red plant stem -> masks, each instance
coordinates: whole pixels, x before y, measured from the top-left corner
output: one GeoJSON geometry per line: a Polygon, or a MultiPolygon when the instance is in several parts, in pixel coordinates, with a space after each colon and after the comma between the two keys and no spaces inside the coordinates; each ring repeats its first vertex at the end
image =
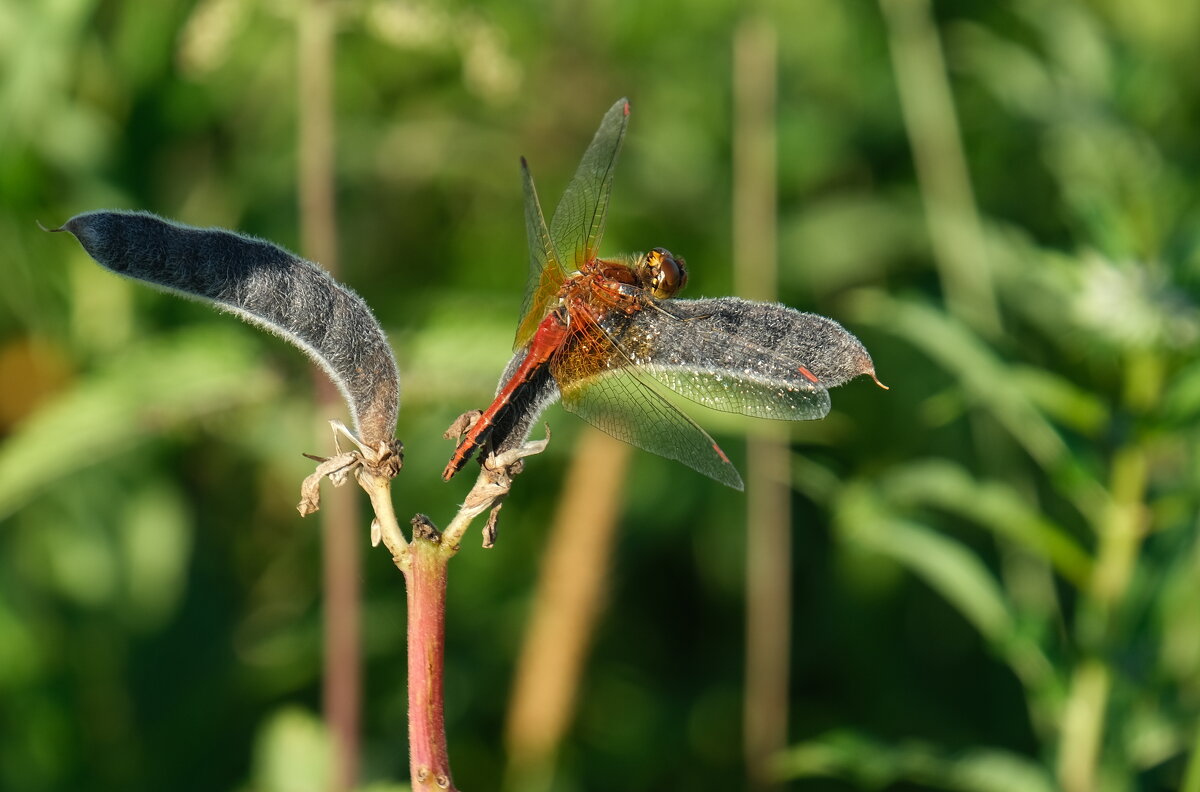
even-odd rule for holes
{"type": "Polygon", "coordinates": [[[438,792],[455,791],[450,769],[444,721],[444,654],[447,565],[451,553],[445,552],[438,538],[422,536],[418,527],[409,548],[409,563],[404,570],[408,597],[408,674],[410,771],[414,792],[438,792]]]}

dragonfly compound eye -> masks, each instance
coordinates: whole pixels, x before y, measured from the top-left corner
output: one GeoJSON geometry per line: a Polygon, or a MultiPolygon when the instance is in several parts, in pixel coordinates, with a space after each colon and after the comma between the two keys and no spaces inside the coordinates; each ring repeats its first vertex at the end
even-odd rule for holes
{"type": "Polygon", "coordinates": [[[686,264],[682,257],[676,257],[664,248],[655,248],[647,255],[645,264],[647,275],[648,287],[655,298],[666,299],[672,297],[685,287],[687,280],[686,264]]]}

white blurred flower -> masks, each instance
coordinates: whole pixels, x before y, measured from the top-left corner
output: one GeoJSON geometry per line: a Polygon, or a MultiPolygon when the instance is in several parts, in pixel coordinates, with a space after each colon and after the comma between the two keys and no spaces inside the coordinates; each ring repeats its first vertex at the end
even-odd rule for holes
{"type": "Polygon", "coordinates": [[[1170,289],[1162,272],[1139,262],[1114,262],[1093,253],[1084,256],[1076,273],[1078,290],[1069,307],[1073,320],[1079,325],[1100,337],[1123,347],[1167,346],[1173,348],[1182,348],[1195,344],[1200,334],[1200,318],[1194,305],[1187,302],[1183,295],[1170,289]]]}

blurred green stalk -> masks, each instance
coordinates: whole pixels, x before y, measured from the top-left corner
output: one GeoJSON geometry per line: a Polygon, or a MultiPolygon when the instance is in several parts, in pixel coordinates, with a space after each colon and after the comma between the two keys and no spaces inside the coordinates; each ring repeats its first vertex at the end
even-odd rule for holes
{"type": "MultiPolygon", "coordinates": [[[[752,789],[769,789],[779,784],[771,770],[773,759],[788,746],[791,616],[790,452],[785,438],[751,435],[747,444],[745,597],[746,601],[746,643],[743,714],[743,745],[748,779],[752,789]]],[[[763,301],[775,301],[777,276],[776,33],[766,17],[749,16],[736,28],[733,45],[733,245],[736,292],[743,297],[763,301]]]]}
{"type": "MultiPolygon", "coordinates": [[[[325,608],[323,626],[324,645],[323,710],[333,738],[333,792],[347,792],[357,786],[361,697],[360,618],[360,511],[355,492],[333,488],[320,511],[325,608]]],[[[297,7],[298,141],[298,172],[301,246],[302,254],[336,276],[339,270],[335,197],[335,140],[332,104],[332,81],[336,8],[330,0],[308,0],[297,7]]],[[[318,440],[322,446],[329,441],[328,418],[343,413],[342,399],[333,384],[320,370],[312,369],[317,394],[318,440]]]]}
{"type": "Polygon", "coordinates": [[[942,51],[928,0],[880,0],[887,27],[900,105],[912,147],[918,181],[925,206],[932,248],[946,303],[951,313],[991,338],[1000,332],[1000,323],[984,243],[942,51]]]}
{"type": "Polygon", "coordinates": [[[605,603],[632,447],[588,426],[580,433],[557,505],[554,520],[544,545],[532,608],[516,664],[505,727],[505,741],[508,757],[503,788],[515,792],[536,792],[553,788],[556,760],[562,741],[572,725],[589,652],[605,603]]]}
{"type": "MultiPolygon", "coordinates": [[[[887,25],[901,108],[912,145],[917,175],[926,209],[933,252],[949,313],[988,337],[996,337],[1001,329],[979,217],[975,206],[945,64],[928,0],[879,0],[887,25]]],[[[1106,712],[1113,683],[1113,672],[1101,655],[1113,613],[1125,595],[1144,535],[1144,501],[1147,479],[1147,454],[1136,440],[1113,454],[1108,500],[1097,528],[1098,552],[1091,579],[1084,586],[1078,637],[1085,656],[1072,671],[1067,700],[1059,713],[1058,780],[1066,792],[1088,792],[1096,788],[1106,712]]],[[[1157,401],[1161,377],[1147,376],[1162,369],[1146,354],[1126,362],[1126,408],[1141,412],[1157,401]]]]}
{"type": "MultiPolygon", "coordinates": [[[[1114,674],[1102,655],[1108,645],[1114,614],[1125,599],[1146,532],[1148,513],[1145,501],[1149,476],[1149,450],[1136,435],[1128,443],[1118,448],[1112,455],[1108,502],[1096,530],[1098,546],[1093,575],[1081,604],[1078,641],[1087,656],[1075,667],[1062,721],[1057,772],[1065,792],[1087,792],[1097,787],[1097,771],[1103,743],[1107,704],[1112,690],[1114,674]]],[[[1136,416],[1149,411],[1157,404],[1162,386],[1162,361],[1156,354],[1135,353],[1125,361],[1124,407],[1136,416]]],[[[1193,767],[1188,776],[1197,775],[1193,767]]]]}

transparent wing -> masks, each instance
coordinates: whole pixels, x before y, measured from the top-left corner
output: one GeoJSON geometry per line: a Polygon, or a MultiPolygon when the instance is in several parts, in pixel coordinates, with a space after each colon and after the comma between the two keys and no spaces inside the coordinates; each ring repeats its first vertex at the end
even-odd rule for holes
{"type": "Polygon", "coordinates": [[[558,252],[552,240],[543,215],[531,174],[526,161],[522,156],[521,163],[526,227],[530,256],[530,277],[527,285],[521,319],[515,339],[514,350],[523,347],[531,338],[541,320],[545,317],[565,278],[565,272],[558,252]]]}
{"type": "Polygon", "coordinates": [[[566,263],[578,268],[595,258],[604,229],[615,166],[628,123],[629,105],[625,98],[617,101],[606,113],[599,128],[584,155],[555,212],[550,225],[550,236],[559,252],[566,257],[566,263]]]}
{"type": "Polygon", "coordinates": [[[650,377],[678,394],[710,408],[752,416],[784,420],[812,420],[824,417],[830,410],[830,398],[812,354],[794,341],[809,316],[781,306],[743,301],[689,300],[649,301],[647,305],[630,315],[614,310],[601,320],[601,329],[621,351],[622,359],[640,375],[650,377]],[[788,311],[787,323],[780,323],[779,311],[788,311]]]}
{"type": "Polygon", "coordinates": [[[576,380],[565,386],[559,383],[564,407],[613,437],[655,454],[680,462],[717,481],[738,490],[744,489],[740,475],[713,438],[691,419],[636,378],[631,368],[614,368],[603,371],[588,379],[576,380]]]}

